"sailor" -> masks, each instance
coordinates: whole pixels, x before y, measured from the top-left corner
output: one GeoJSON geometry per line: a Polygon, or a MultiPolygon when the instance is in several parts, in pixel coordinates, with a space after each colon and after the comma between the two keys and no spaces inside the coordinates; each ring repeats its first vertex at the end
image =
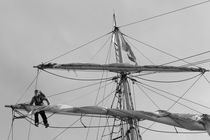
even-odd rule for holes
{"type": "MultiPolygon", "coordinates": [[[[49,106],[50,103],[48,99],[46,97],[41,91],[35,90],[34,93],[35,94],[32,99],[30,103],[30,105],[36,104],[34,105],[38,106],[42,106],[44,105],[43,101],[45,100],[49,106]]],[[[49,127],[49,126],[46,115],[45,116],[45,111],[42,110],[42,111],[37,112],[33,115],[35,115],[35,126],[38,127],[39,123],[39,119],[38,115],[40,114],[43,120],[43,122],[46,128],[49,127]]]]}

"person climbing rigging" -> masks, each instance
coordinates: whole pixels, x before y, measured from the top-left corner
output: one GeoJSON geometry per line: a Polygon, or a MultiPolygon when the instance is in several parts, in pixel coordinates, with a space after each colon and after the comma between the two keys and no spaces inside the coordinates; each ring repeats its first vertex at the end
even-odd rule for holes
{"type": "MultiPolygon", "coordinates": [[[[42,106],[44,105],[43,101],[45,100],[49,106],[50,103],[48,99],[46,97],[41,91],[37,90],[35,90],[34,93],[35,94],[32,98],[31,103],[30,101],[30,105],[33,105],[34,104],[38,106],[42,106]]],[[[39,123],[39,119],[38,115],[40,114],[43,120],[43,122],[46,128],[49,127],[48,121],[46,116],[45,111],[42,110],[42,111],[37,112],[34,114],[35,118],[35,126],[38,127],[39,123]]]]}

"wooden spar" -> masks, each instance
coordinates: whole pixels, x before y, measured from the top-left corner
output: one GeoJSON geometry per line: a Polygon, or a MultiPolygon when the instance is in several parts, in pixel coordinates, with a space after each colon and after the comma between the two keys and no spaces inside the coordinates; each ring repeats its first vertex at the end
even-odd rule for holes
{"type": "Polygon", "coordinates": [[[43,69],[50,69],[69,70],[87,70],[104,71],[102,70],[118,73],[123,73],[121,72],[127,73],[125,72],[132,73],[136,73],[145,71],[162,72],[199,72],[204,73],[210,71],[208,70],[203,68],[187,67],[166,66],[156,65],[151,65],[139,66],[128,64],[120,63],[106,64],[102,64],[84,63],[77,63],[61,64],[53,63],[50,63],[46,64],[41,64],[37,66],[34,66],[34,68],[43,69]]]}
{"type": "Polygon", "coordinates": [[[29,115],[31,115],[42,110],[43,110],[48,113],[52,113],[66,115],[73,115],[80,116],[82,113],[84,116],[105,117],[115,117],[123,121],[128,121],[131,119],[139,121],[148,120],[168,125],[182,128],[190,130],[207,131],[209,135],[210,133],[210,115],[206,114],[189,114],[175,113],[171,113],[167,111],[161,110],[159,110],[155,112],[140,111],[124,109],[118,109],[106,108],[95,106],[91,106],[75,107],[67,105],[58,104],[58,105],[36,106],[31,105],[27,104],[18,104],[14,105],[5,105],[5,107],[7,107],[11,108],[15,110],[23,110],[27,112],[31,112],[33,113],[29,115]]]}

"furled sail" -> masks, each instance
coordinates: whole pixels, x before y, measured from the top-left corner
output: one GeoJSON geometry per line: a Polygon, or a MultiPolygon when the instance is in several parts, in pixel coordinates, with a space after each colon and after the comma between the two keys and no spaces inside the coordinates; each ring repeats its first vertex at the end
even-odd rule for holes
{"type": "Polygon", "coordinates": [[[207,70],[203,68],[191,67],[180,67],[170,66],[154,65],[150,65],[140,66],[128,64],[113,63],[111,64],[102,64],[84,63],[76,63],[62,64],[52,63],[48,63],[46,64],[41,64],[37,66],[33,66],[36,68],[43,69],[54,69],[73,70],[104,70],[112,72],[120,73],[123,72],[136,73],[144,71],[164,72],[199,72],[204,73],[209,70],[207,70]]]}
{"type": "Polygon", "coordinates": [[[210,115],[204,114],[200,115],[196,114],[187,114],[171,113],[163,110],[159,110],[153,113],[151,112],[142,111],[126,110],[122,110],[116,109],[106,108],[95,106],[74,107],[68,105],[64,105],[58,104],[59,105],[38,106],[34,106],[26,104],[18,104],[16,105],[7,106],[5,107],[10,107],[17,110],[24,110],[30,114],[33,114],[39,111],[43,110],[49,113],[63,114],[68,115],[97,115],[113,117],[126,121],[130,119],[136,119],[140,121],[144,120],[148,120],[161,123],[164,124],[178,127],[190,130],[206,131],[210,136],[210,115]]]}

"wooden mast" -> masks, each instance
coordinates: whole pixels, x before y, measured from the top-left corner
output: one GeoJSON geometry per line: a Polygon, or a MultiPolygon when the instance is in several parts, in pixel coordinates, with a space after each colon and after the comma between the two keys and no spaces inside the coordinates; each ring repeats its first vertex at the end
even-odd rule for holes
{"type": "MultiPolygon", "coordinates": [[[[129,84],[127,77],[127,73],[123,72],[121,72],[120,75],[120,80],[118,81],[118,85],[119,91],[118,89],[119,94],[118,99],[119,109],[128,110],[134,110],[133,102],[129,84]]],[[[121,135],[122,135],[121,139],[124,140],[142,140],[141,135],[140,137],[139,129],[137,125],[138,121],[137,120],[129,119],[126,125],[125,126],[122,122],[121,135]]],[[[116,21],[115,14],[113,14],[114,25],[113,36],[113,40],[115,49],[116,59],[117,63],[123,63],[122,51],[122,47],[120,42],[120,38],[119,37],[121,34],[116,24],[116,21]]]]}

